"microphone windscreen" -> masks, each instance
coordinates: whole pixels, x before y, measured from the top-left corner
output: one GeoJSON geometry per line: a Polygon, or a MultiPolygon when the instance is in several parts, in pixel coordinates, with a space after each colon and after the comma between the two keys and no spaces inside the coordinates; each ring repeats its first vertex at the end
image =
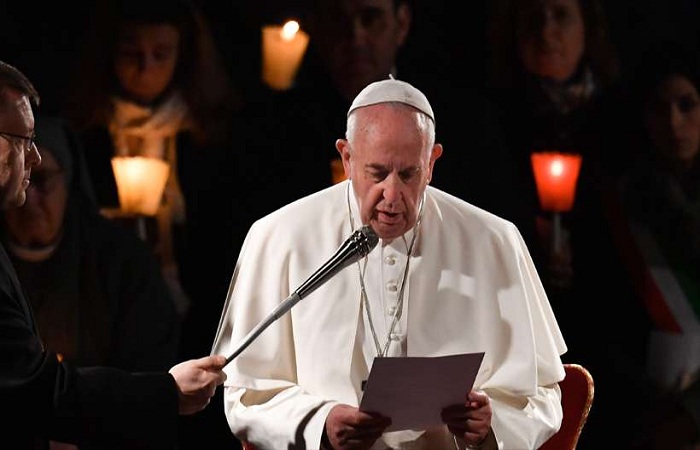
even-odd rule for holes
{"type": "Polygon", "coordinates": [[[358,241],[360,257],[363,257],[370,253],[374,247],[378,244],[379,238],[375,231],[368,225],[364,225],[358,230],[362,238],[358,241]]]}

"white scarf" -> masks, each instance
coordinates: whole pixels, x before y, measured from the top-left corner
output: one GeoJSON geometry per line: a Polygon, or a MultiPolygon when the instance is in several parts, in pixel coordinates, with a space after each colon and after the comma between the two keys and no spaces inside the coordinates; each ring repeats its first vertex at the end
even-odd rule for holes
{"type": "Polygon", "coordinates": [[[176,136],[178,132],[186,128],[188,111],[186,104],[179,94],[174,93],[157,107],[142,106],[118,97],[113,97],[114,114],[109,125],[109,129],[116,155],[144,156],[163,159],[170,164],[171,170],[164,192],[165,202],[171,212],[172,220],[179,224],[185,221],[185,204],[177,176],[177,163],[176,136]]]}
{"type": "Polygon", "coordinates": [[[551,103],[557,111],[563,114],[567,114],[584,104],[596,93],[598,86],[589,67],[585,68],[581,76],[563,83],[555,82],[544,80],[540,83],[544,92],[551,103]]]}
{"type": "Polygon", "coordinates": [[[186,214],[186,206],[177,175],[177,156],[176,141],[177,133],[188,128],[188,108],[182,97],[177,93],[173,93],[156,107],[142,106],[113,95],[114,114],[109,124],[109,129],[116,155],[144,156],[162,159],[170,164],[170,173],[164,190],[163,201],[158,210],[157,217],[159,242],[156,252],[160,257],[164,277],[173,295],[179,312],[183,315],[191,303],[179,283],[179,271],[174,252],[172,228],[173,223],[181,224],[185,222],[186,214]]]}

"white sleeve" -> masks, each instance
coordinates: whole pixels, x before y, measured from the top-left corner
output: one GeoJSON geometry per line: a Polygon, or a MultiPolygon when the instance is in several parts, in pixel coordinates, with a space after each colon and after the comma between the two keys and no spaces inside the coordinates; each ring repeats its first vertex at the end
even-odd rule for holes
{"type": "Polygon", "coordinates": [[[492,427],[500,450],[510,450],[537,449],[548,439],[559,430],[563,415],[561,404],[561,393],[559,384],[548,387],[538,387],[537,395],[524,399],[520,405],[513,401],[514,397],[499,396],[498,392],[487,392],[491,398],[492,412],[492,427]]]}
{"type": "Polygon", "coordinates": [[[304,392],[299,386],[293,386],[280,391],[275,396],[273,391],[266,392],[249,390],[228,386],[224,387],[224,410],[230,429],[237,438],[252,443],[258,450],[269,449],[296,448],[321,449],[321,439],[327,415],[338,402],[330,402],[304,392]],[[255,397],[254,404],[246,405],[248,396],[255,397]],[[271,397],[268,401],[260,402],[262,396],[271,397]]]}

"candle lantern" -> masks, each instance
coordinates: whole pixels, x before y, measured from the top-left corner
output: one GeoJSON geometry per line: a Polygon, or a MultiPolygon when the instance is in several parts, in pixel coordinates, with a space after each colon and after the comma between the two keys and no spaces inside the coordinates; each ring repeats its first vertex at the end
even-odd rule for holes
{"type": "Polygon", "coordinates": [[[151,216],[155,215],[161,202],[164,189],[169,173],[169,164],[161,159],[138,156],[133,157],[119,156],[111,159],[112,166],[117,186],[120,205],[122,212],[131,214],[151,216]]]}
{"type": "Polygon", "coordinates": [[[262,27],[262,79],[271,88],[275,90],[287,90],[292,86],[309,41],[309,35],[300,29],[298,22],[291,20],[282,26],[268,25],[262,27]]]}
{"type": "Polygon", "coordinates": [[[554,151],[543,151],[531,153],[531,162],[537,189],[538,198],[542,210],[553,212],[553,245],[555,252],[561,248],[561,212],[569,211],[573,206],[576,191],[576,187],[582,161],[582,156],[579,154],[554,151]]]}

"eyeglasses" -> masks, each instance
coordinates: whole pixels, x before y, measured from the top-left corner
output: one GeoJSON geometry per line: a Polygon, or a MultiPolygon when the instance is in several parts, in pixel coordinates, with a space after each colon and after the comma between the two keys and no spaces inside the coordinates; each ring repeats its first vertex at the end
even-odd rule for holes
{"type": "Polygon", "coordinates": [[[0,131],[0,136],[6,139],[10,142],[11,140],[7,138],[17,139],[24,143],[23,150],[29,153],[34,149],[36,145],[35,141],[36,137],[35,133],[30,136],[25,136],[7,132],[0,131]]]}

